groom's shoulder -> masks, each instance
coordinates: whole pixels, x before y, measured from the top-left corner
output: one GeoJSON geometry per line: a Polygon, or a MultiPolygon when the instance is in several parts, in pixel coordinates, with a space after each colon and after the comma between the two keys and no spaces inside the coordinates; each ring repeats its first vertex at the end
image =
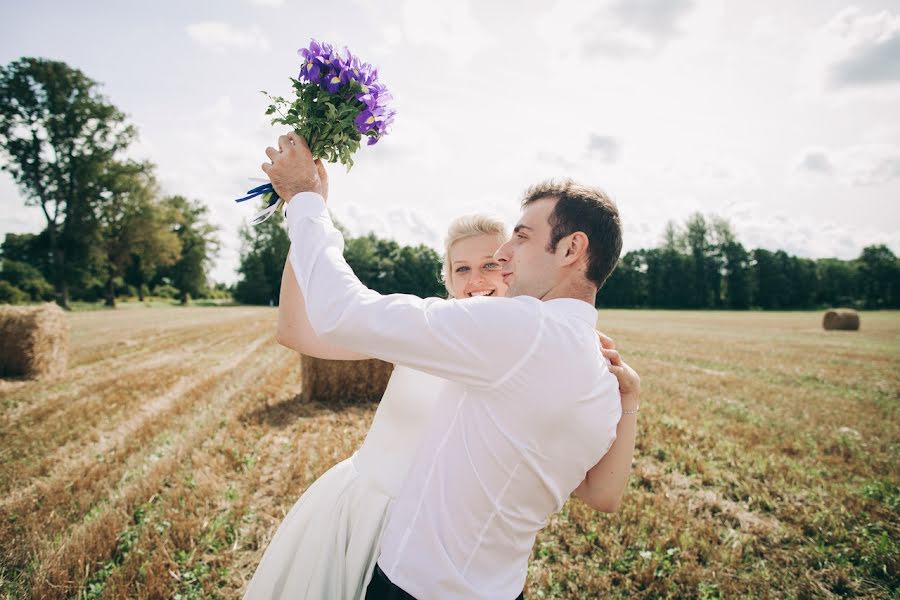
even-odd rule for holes
{"type": "Polygon", "coordinates": [[[454,318],[470,319],[483,325],[489,329],[494,329],[533,323],[542,319],[543,315],[542,301],[528,296],[518,296],[513,298],[499,297],[476,297],[459,300],[454,299],[446,300],[436,300],[430,303],[428,307],[429,312],[436,316],[447,311],[447,316],[456,315],[454,318]]]}
{"type": "Polygon", "coordinates": [[[536,316],[542,313],[543,309],[543,303],[532,296],[522,296],[491,298],[487,297],[479,298],[472,298],[464,301],[466,304],[476,310],[482,310],[502,315],[513,316],[523,315],[526,316],[536,316]]]}
{"type": "Polygon", "coordinates": [[[512,297],[475,297],[463,299],[456,299],[430,298],[426,300],[430,308],[451,308],[464,309],[468,311],[487,312],[541,312],[543,302],[533,297],[524,295],[512,297]]]}

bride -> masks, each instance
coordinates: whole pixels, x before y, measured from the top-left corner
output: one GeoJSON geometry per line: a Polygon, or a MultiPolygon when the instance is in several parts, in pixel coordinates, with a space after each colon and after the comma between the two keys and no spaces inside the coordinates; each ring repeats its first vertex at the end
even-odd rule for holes
{"type": "MultiPolygon", "coordinates": [[[[340,599],[363,598],[379,554],[379,545],[388,510],[405,477],[444,380],[398,365],[393,372],[363,444],[351,457],[333,466],[306,490],[285,517],[271,541],[244,595],[245,600],[278,598],[291,599],[340,599]]],[[[496,218],[482,215],[468,215],[452,221],[446,238],[442,277],[450,297],[461,300],[479,296],[503,296],[507,290],[492,255],[508,239],[504,224],[496,218]]],[[[635,435],[635,418],[640,381],[636,373],[621,360],[611,339],[598,332],[602,354],[610,363],[610,370],[619,379],[624,414],[619,424],[616,439],[608,453],[588,473],[574,494],[599,511],[611,512],[617,509],[630,473],[635,435]]],[[[325,343],[316,336],[307,319],[304,300],[288,259],[284,269],[279,309],[277,339],[280,343],[303,354],[333,360],[360,360],[368,357],[325,343]]]]}

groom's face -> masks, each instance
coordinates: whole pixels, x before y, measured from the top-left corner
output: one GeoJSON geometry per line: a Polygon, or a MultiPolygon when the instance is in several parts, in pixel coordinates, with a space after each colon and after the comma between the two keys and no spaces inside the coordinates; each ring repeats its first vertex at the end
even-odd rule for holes
{"type": "Polygon", "coordinates": [[[560,273],[560,264],[556,253],[548,251],[551,234],[550,219],[558,198],[548,197],[531,202],[524,207],[520,218],[514,229],[511,239],[497,250],[494,258],[503,265],[502,271],[504,281],[508,286],[507,297],[526,295],[541,299],[555,285],[560,273]]]}

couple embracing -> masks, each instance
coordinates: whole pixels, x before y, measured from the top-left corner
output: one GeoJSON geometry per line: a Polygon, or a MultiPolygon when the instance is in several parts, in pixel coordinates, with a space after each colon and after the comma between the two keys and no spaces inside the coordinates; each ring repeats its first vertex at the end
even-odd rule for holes
{"type": "Polygon", "coordinates": [[[612,511],[617,507],[631,471],[640,378],[620,358],[611,340],[596,330],[595,295],[616,265],[623,243],[617,206],[600,191],[568,181],[539,184],[525,194],[520,218],[509,238],[499,220],[477,215],[455,220],[448,233],[443,272],[450,299],[378,294],[361,284],[343,258],[343,239],[326,210],[327,176],[321,163],[313,160],[304,139],[292,133],[279,138],[279,148],[265,150],[271,162],[262,165],[280,197],[289,201],[285,212],[291,243],[279,311],[279,342],[305,354],[332,359],[378,358],[396,365],[364,443],[352,457],[334,466],[307,489],[279,526],[246,591],[245,598],[504,599],[522,598],[528,559],[537,534],[573,493],[597,510],[612,511]]]}

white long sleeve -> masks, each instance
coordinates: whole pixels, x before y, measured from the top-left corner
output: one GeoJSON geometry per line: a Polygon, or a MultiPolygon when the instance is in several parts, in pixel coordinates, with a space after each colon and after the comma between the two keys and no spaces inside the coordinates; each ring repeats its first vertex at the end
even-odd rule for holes
{"type": "Polygon", "coordinates": [[[543,313],[538,300],[528,297],[512,298],[476,298],[459,301],[434,298],[424,299],[404,294],[382,295],[365,287],[353,273],[343,256],[344,243],[340,233],[334,226],[321,196],[314,193],[301,193],[292,199],[287,209],[287,221],[292,244],[290,258],[299,285],[306,300],[309,323],[323,340],[390,362],[402,364],[445,378],[475,385],[495,385],[505,378],[535,343],[543,313]]]}

